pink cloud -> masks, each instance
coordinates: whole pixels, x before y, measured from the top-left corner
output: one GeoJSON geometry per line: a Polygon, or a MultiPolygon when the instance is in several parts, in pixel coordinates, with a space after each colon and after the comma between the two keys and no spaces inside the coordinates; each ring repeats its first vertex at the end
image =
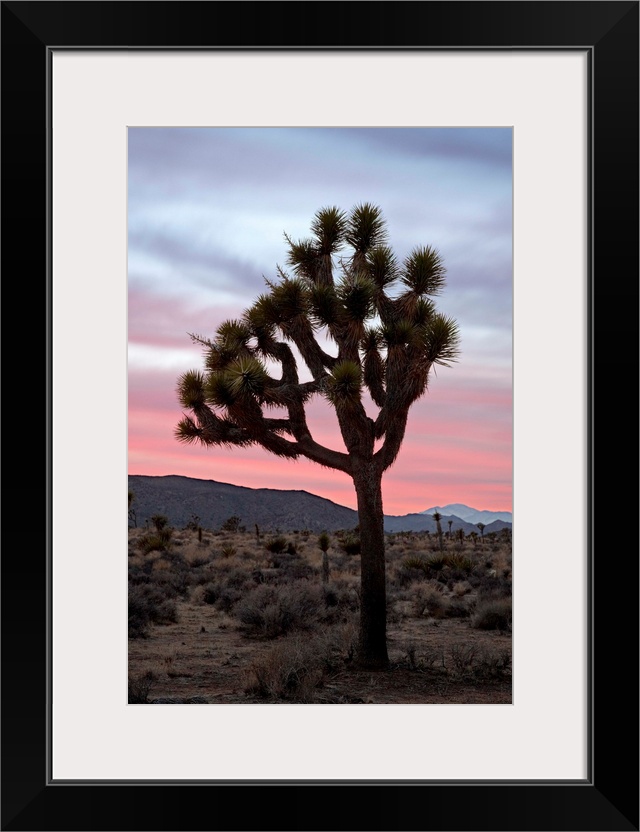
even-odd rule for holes
{"type": "MultiPolygon", "coordinates": [[[[512,495],[512,400],[510,388],[481,386],[473,390],[434,384],[433,388],[412,407],[403,446],[396,462],[386,473],[383,482],[384,508],[387,515],[421,511],[432,505],[461,502],[480,508],[511,510],[512,495]]],[[[244,449],[212,449],[180,445],[174,438],[174,429],[182,414],[175,392],[178,373],[171,370],[145,370],[132,366],[129,372],[129,473],[157,475],[178,474],[248,486],[306,490],[355,509],[355,497],[351,481],[347,476],[303,460],[293,462],[279,459],[256,447],[244,449]]],[[[317,396],[308,405],[308,421],[315,440],[337,450],[344,450],[334,411],[317,396]]],[[[197,356],[192,366],[199,367],[197,356]]]]}
{"type": "MultiPolygon", "coordinates": [[[[157,410],[131,410],[129,417],[129,472],[159,475],[174,473],[248,486],[306,490],[355,509],[355,498],[352,485],[347,476],[303,460],[294,461],[281,460],[256,447],[244,449],[208,449],[197,446],[181,446],[173,437],[173,428],[180,417],[177,409],[157,410]]],[[[383,482],[385,511],[392,515],[424,510],[428,505],[463,501],[478,508],[510,509],[512,476],[510,434],[504,436],[501,446],[483,450],[461,449],[456,442],[445,441],[436,429],[432,438],[428,443],[408,435],[396,463],[386,472],[383,482]]],[[[315,430],[317,440],[336,448],[340,447],[335,430],[330,432],[327,418],[324,430],[315,430]]]]}

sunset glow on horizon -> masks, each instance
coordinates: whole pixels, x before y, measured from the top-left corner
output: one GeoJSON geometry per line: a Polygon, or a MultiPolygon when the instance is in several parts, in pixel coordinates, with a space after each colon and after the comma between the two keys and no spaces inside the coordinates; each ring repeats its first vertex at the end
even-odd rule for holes
{"type": "MultiPolygon", "coordinates": [[[[385,515],[402,515],[453,502],[493,511],[512,511],[512,131],[505,128],[129,128],[128,139],[128,333],[129,474],[136,475],[179,475],[255,488],[304,490],[356,509],[355,492],[349,476],[301,458],[295,461],[279,458],[256,446],[229,449],[180,444],[173,434],[183,412],[176,395],[177,379],[187,370],[203,368],[203,348],[192,343],[189,332],[209,337],[224,320],[238,318],[265,288],[264,278],[275,279],[277,265],[286,266],[285,232],[294,239],[306,238],[316,210],[333,204],[346,211],[365,200],[380,206],[387,223],[388,242],[401,262],[416,245],[430,245],[439,250],[447,270],[446,289],[435,299],[438,310],[457,321],[462,346],[458,362],[431,373],[428,392],[412,406],[401,452],[382,480],[385,515]]],[[[315,440],[335,449],[343,448],[334,411],[327,401],[316,395],[308,404],[309,422],[315,440]]]]}

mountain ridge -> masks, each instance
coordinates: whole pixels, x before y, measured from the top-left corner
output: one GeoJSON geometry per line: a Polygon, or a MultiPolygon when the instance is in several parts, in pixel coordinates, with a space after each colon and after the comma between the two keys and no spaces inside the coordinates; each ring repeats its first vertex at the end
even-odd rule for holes
{"type": "MultiPolygon", "coordinates": [[[[196,516],[203,527],[217,530],[230,516],[239,516],[243,525],[251,531],[256,524],[264,531],[292,531],[296,529],[306,529],[316,532],[355,528],[358,523],[357,511],[302,489],[284,489],[253,488],[172,474],[163,476],[141,475],[128,475],[128,485],[134,496],[132,503],[137,525],[142,526],[155,514],[165,514],[173,526],[184,527],[196,516]]],[[[404,515],[385,515],[384,521],[385,531],[436,531],[436,523],[429,514],[423,512],[404,515]]],[[[451,532],[462,528],[466,534],[478,531],[477,526],[455,515],[443,515],[441,523],[444,532],[448,531],[448,520],[452,521],[451,532]]],[[[497,520],[485,524],[484,534],[512,527],[510,522],[497,520]]]]}
{"type": "Polygon", "coordinates": [[[512,513],[508,511],[493,511],[485,509],[479,510],[461,503],[456,503],[443,506],[435,506],[419,513],[426,515],[431,515],[437,511],[441,514],[448,515],[454,515],[465,521],[476,525],[481,522],[487,525],[497,520],[505,522],[512,523],[512,513]]]}

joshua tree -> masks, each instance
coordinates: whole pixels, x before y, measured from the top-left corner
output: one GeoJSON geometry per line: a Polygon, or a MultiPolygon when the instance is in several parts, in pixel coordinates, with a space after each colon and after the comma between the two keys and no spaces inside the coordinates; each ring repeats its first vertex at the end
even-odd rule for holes
{"type": "Polygon", "coordinates": [[[448,525],[448,536],[450,540],[452,536],[452,528],[453,520],[450,519],[447,521],[448,525]]]}
{"type": "Polygon", "coordinates": [[[436,511],[432,516],[436,523],[440,552],[443,553],[443,534],[441,524],[442,515],[436,511]]]}
{"type": "Polygon", "coordinates": [[[137,519],[136,512],[132,505],[132,504],[135,499],[135,495],[132,490],[128,490],[128,520],[133,523],[133,528],[137,527],[137,519]]]}
{"type": "Polygon", "coordinates": [[[475,525],[480,529],[481,535],[481,542],[483,542],[484,534],[485,524],[480,522],[475,525]]]}
{"type": "Polygon", "coordinates": [[[328,551],[330,543],[330,538],[326,532],[322,532],[318,538],[318,545],[322,552],[322,580],[324,584],[328,583],[330,575],[330,571],[328,555],[328,551]]]}
{"type": "Polygon", "coordinates": [[[233,515],[228,518],[224,521],[220,527],[221,531],[225,531],[235,533],[237,533],[240,529],[241,518],[237,515],[233,515]]]}
{"type": "Polygon", "coordinates": [[[310,239],[295,241],[285,234],[291,275],[278,266],[278,276],[239,318],[219,325],[214,339],[191,335],[205,350],[205,370],[183,373],[178,382],[179,402],[192,413],[181,418],[175,433],[180,442],[243,447],[256,444],[287,460],[303,457],[351,476],[356,493],[361,545],[361,603],[357,663],[371,669],[387,668],[384,530],[381,483],[384,472],[393,464],[401,448],[411,405],[425,393],[431,369],[436,365],[448,366],[458,355],[458,330],[455,321],[438,312],[432,299],[444,286],[445,270],[439,253],[429,246],[417,247],[400,263],[386,243],[386,225],[379,207],[362,203],[346,213],[334,207],[319,209],[312,222],[310,239]],[[322,396],[334,410],[347,452],[329,449],[312,439],[304,407],[313,396],[322,396]],[[299,364],[294,347],[305,364],[299,364]]]}
{"type": "Polygon", "coordinates": [[[165,515],[159,514],[154,514],[150,519],[156,530],[159,532],[163,531],[168,525],[169,519],[165,515]]]}

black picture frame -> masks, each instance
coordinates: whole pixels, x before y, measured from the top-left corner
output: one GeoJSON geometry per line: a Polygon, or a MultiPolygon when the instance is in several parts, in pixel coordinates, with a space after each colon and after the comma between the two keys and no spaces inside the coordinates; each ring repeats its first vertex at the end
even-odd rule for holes
{"type": "Polygon", "coordinates": [[[620,473],[632,463],[637,484],[638,396],[638,2],[219,2],[2,2],[2,256],[6,310],[18,325],[8,328],[5,349],[5,447],[20,454],[6,462],[4,549],[2,560],[2,830],[529,830],[638,830],[638,595],[637,490],[630,495],[620,473]],[[591,107],[589,207],[591,230],[589,274],[589,491],[588,567],[590,610],[589,772],[586,781],[495,781],[412,783],[374,781],[272,782],[223,784],[164,782],[58,783],[48,780],[50,687],[51,449],[50,261],[51,237],[49,145],[50,119],[49,66],[52,48],[289,48],[586,50],[589,54],[591,107]]]}

